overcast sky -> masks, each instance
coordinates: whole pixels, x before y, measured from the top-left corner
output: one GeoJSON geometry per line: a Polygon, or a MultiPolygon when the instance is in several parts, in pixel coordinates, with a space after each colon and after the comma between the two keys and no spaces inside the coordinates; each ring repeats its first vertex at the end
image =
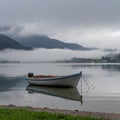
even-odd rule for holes
{"type": "Polygon", "coordinates": [[[120,48],[120,12],[119,14],[120,8],[120,0],[0,0],[0,32],[12,33],[17,34],[23,35],[36,34],[45,34],[52,38],[56,38],[63,41],[68,42],[75,42],[85,46],[91,47],[110,48],[120,48]]]}

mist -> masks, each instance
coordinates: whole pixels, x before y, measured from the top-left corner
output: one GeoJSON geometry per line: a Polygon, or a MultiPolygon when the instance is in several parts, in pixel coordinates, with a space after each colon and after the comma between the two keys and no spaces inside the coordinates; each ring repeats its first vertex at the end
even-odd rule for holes
{"type": "Polygon", "coordinates": [[[62,50],[64,49],[35,49],[31,51],[19,50],[8,49],[0,51],[0,61],[4,60],[8,61],[12,61],[29,62],[51,62],[59,60],[68,60],[74,58],[72,57],[83,58],[99,58],[108,54],[110,52],[107,52],[100,50],[83,51],[75,51],[66,49],[62,50]]]}

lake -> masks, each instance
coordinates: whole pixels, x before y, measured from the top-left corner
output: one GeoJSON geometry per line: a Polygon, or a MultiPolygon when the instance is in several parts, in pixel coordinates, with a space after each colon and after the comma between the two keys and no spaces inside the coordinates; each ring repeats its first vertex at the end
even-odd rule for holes
{"type": "Polygon", "coordinates": [[[44,107],[70,110],[74,110],[89,111],[100,112],[119,113],[120,111],[120,64],[91,64],[59,63],[13,63],[7,63],[5,64],[0,64],[0,105],[7,105],[12,104],[20,106],[44,107]],[[69,88],[55,88],[43,87],[29,86],[25,79],[27,75],[28,72],[32,72],[35,74],[56,75],[65,75],[72,74],[80,72],[81,70],[83,73],[82,79],[80,80],[78,84],[77,89],[69,88]]]}

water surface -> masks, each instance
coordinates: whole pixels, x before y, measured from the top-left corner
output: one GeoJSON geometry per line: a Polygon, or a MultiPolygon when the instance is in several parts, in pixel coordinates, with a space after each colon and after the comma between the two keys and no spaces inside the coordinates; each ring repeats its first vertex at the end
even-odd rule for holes
{"type": "Polygon", "coordinates": [[[103,112],[110,112],[119,113],[120,111],[120,64],[69,64],[63,63],[65,64],[47,63],[22,63],[18,64],[0,64],[0,104],[3,105],[7,105],[12,104],[20,106],[44,107],[63,109],[70,110],[92,111],[103,112]],[[64,75],[76,73],[81,72],[79,71],[83,71],[83,73],[82,82],[80,79],[77,89],[67,89],[40,87],[29,86],[25,79],[27,75],[28,72],[34,72],[34,74],[56,75],[64,75]]]}

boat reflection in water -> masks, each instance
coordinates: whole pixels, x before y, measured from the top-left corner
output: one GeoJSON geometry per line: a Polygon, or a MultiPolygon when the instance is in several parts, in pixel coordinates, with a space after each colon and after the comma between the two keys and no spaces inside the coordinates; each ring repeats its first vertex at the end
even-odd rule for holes
{"type": "Polygon", "coordinates": [[[63,88],[59,87],[52,87],[42,86],[28,85],[26,89],[28,92],[29,93],[40,93],[49,95],[62,98],[76,101],[80,101],[82,105],[83,101],[83,96],[79,94],[79,92],[77,88],[69,88],[61,87],[63,88]]]}

